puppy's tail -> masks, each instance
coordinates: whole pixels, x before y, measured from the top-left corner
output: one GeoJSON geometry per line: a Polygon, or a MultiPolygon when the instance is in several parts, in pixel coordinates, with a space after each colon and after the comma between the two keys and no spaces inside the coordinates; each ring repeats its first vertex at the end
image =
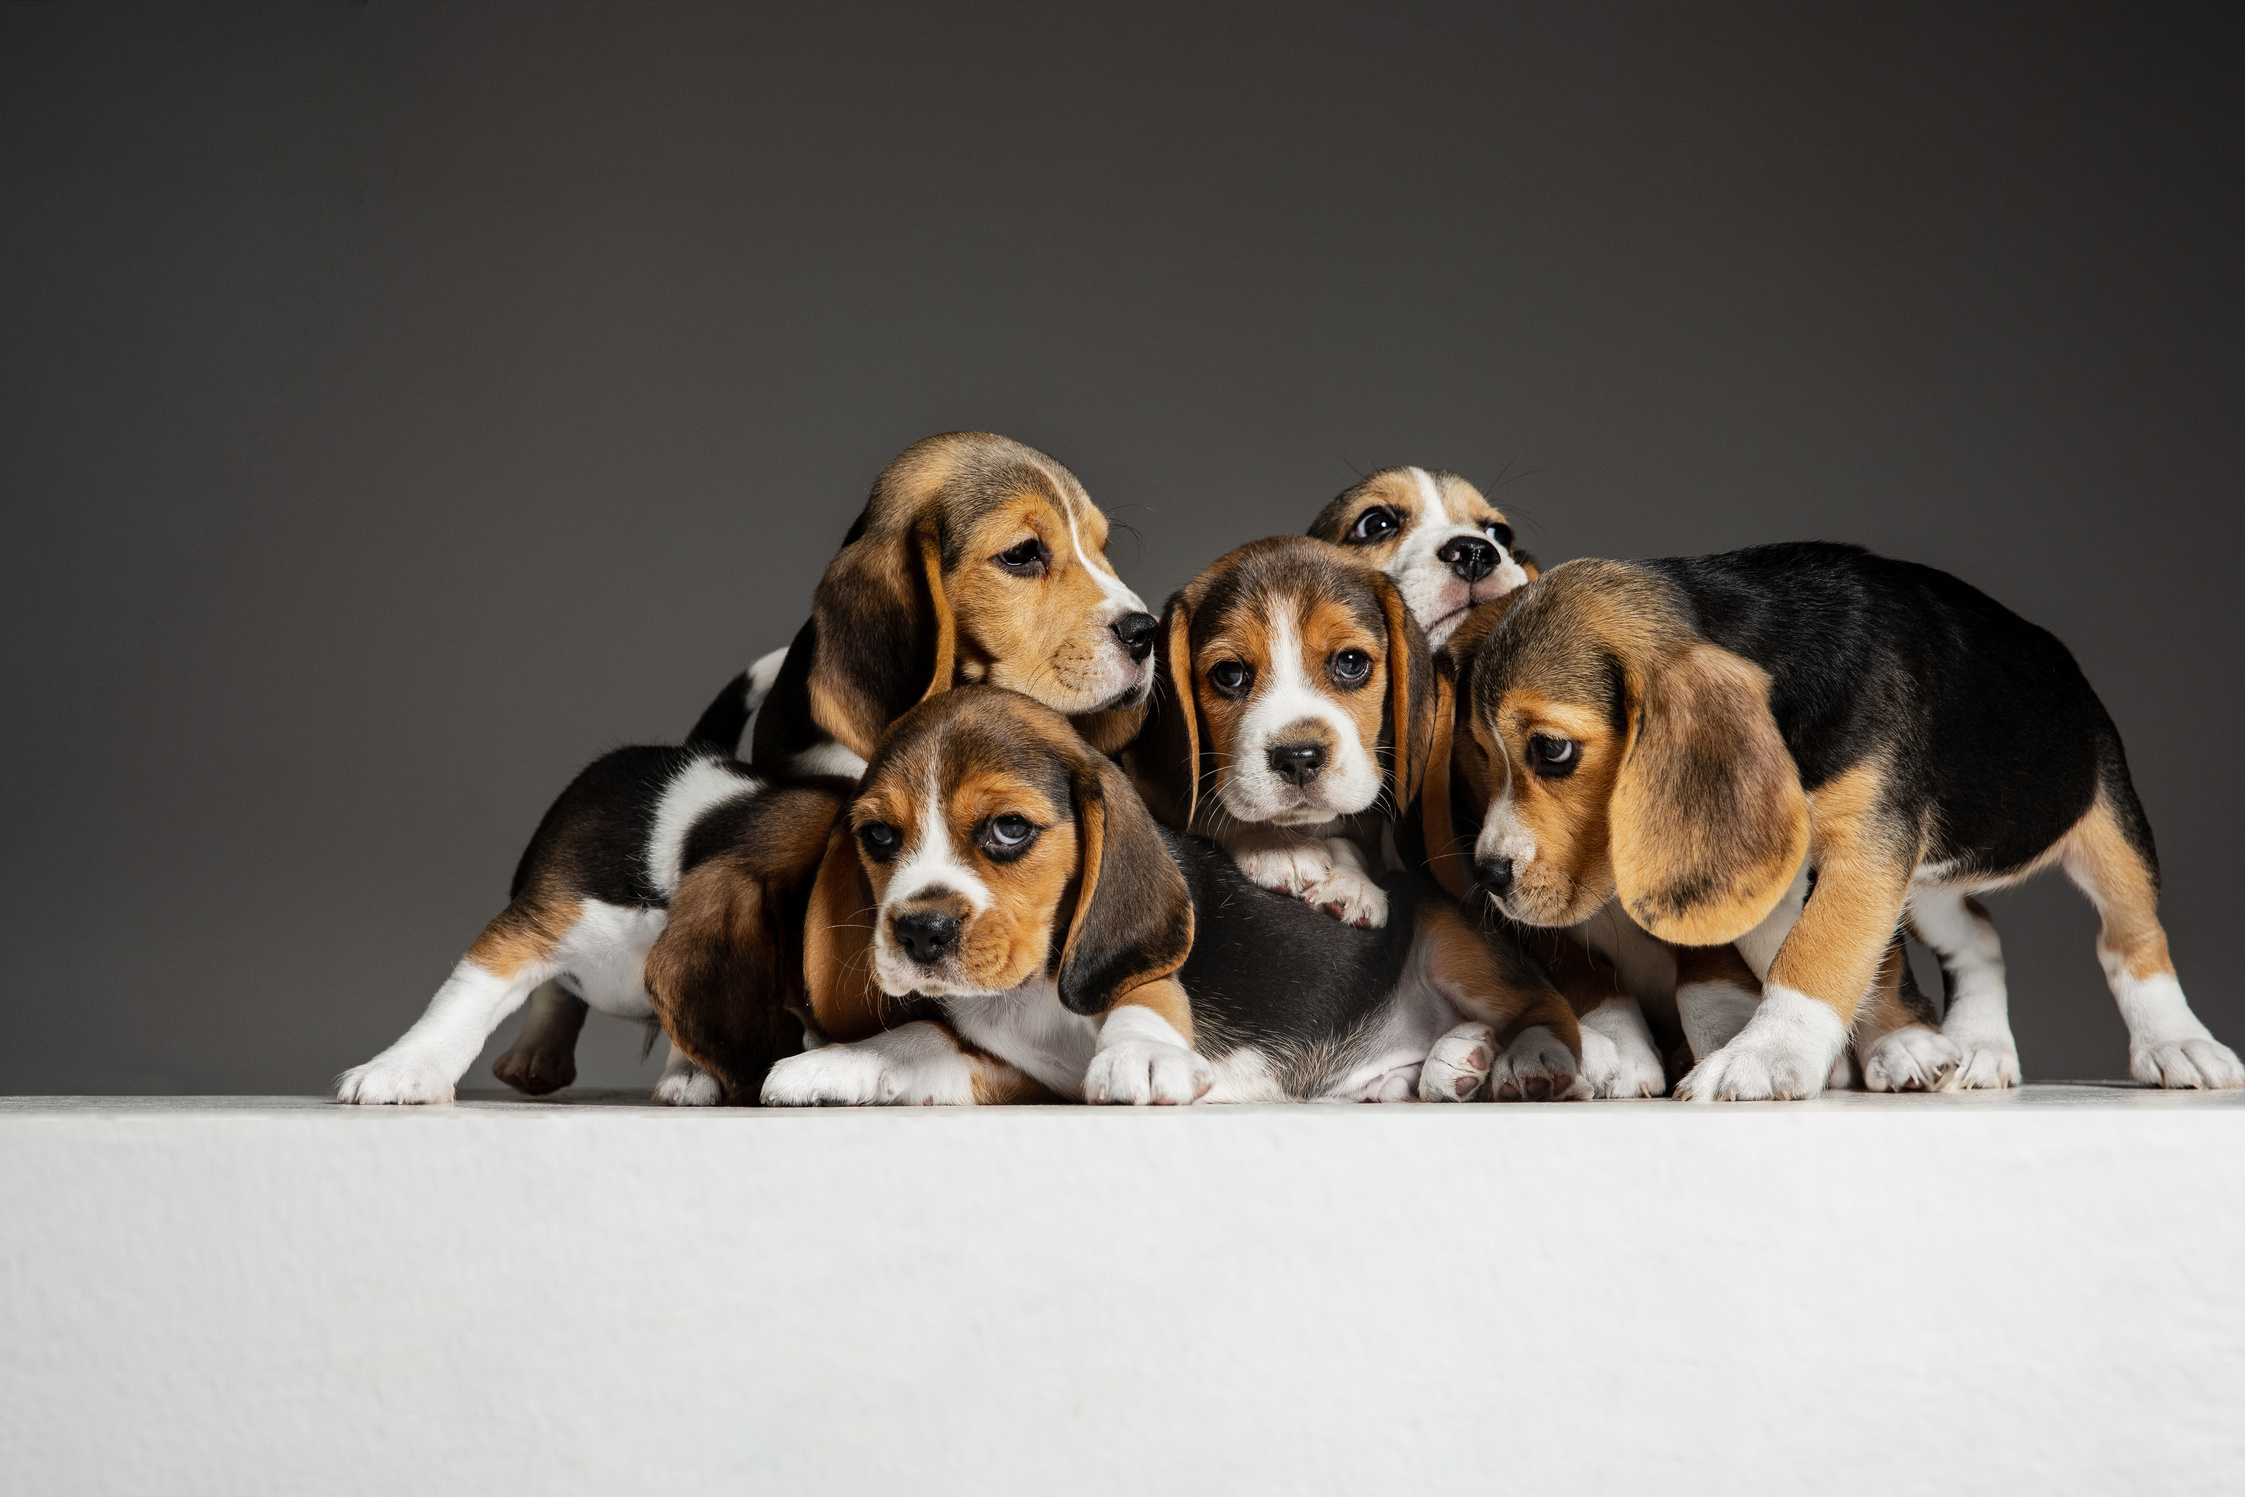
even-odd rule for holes
{"type": "Polygon", "coordinates": [[[746,726],[770,692],[788,651],[783,648],[764,655],[748,670],[733,677],[708,706],[687,736],[687,746],[711,749],[736,757],[746,726]]]}

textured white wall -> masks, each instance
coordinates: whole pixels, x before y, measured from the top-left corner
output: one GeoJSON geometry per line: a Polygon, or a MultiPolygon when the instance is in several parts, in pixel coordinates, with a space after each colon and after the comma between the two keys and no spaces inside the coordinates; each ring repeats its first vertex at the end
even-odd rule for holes
{"type": "Polygon", "coordinates": [[[1889,1099],[1702,1110],[1660,1103],[1527,1107],[701,1113],[516,1104],[354,1112],[306,1102],[0,1103],[0,1486],[19,1493],[774,1492],[1864,1491],[2236,1491],[2245,1485],[2245,1108],[2229,1100],[2046,1088],[2013,1098],[1889,1099]]]}

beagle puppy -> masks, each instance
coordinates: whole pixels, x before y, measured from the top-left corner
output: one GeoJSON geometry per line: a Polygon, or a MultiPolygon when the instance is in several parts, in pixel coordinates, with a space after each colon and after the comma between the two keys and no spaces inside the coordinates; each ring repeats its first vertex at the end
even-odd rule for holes
{"type": "Polygon", "coordinates": [[[811,614],[777,669],[771,695],[755,723],[752,764],[768,776],[859,773],[884,728],[931,690],[971,683],[1005,685],[1076,719],[1079,730],[1105,753],[1117,750],[1139,730],[1150,685],[1157,621],[1106,560],[1108,522],[1072,473],[1045,454],[994,434],[966,432],[927,438],[886,467],[814,594],[811,614]]]}
{"type": "Polygon", "coordinates": [[[1475,486],[1451,472],[1408,466],[1380,470],[1341,493],[1318,514],[1307,533],[1317,539],[1354,549],[1394,580],[1432,647],[1441,648],[1472,608],[1512,591],[1537,575],[1534,560],[1516,548],[1512,526],[1475,486]]]}
{"type": "MultiPolygon", "coordinates": [[[[754,704],[752,686],[744,674],[711,705],[682,746],[633,746],[611,751],[581,772],[546,813],[517,866],[507,906],[471,945],[415,1024],[385,1051],[337,1079],[337,1100],[352,1103],[444,1103],[495,1027],[528,999],[535,1018],[573,1042],[589,1006],[618,1018],[651,1023],[658,1017],[647,977],[652,952],[677,943],[671,914],[681,887],[707,865],[738,869],[759,888],[781,891],[769,906],[750,909],[724,950],[734,990],[774,996],[773,1001],[736,1003],[723,1019],[750,1033],[734,1039],[777,1054],[799,1042],[800,1024],[785,1010],[802,1007],[799,945],[806,876],[823,854],[832,820],[847,797],[848,782],[829,778],[773,787],[734,756],[754,704]]],[[[654,1095],[672,1103],[718,1101],[723,1079],[695,1066],[675,1046],[654,1095]]],[[[508,1072],[520,1046],[494,1068],[517,1089],[542,1094],[574,1080],[573,1055],[565,1046],[538,1058],[545,1070],[508,1072]]]]}
{"type": "MultiPolygon", "coordinates": [[[[814,594],[811,617],[784,655],[767,657],[734,682],[687,748],[627,750],[596,762],[557,802],[518,871],[515,897],[403,1039],[338,1082],[345,1102],[443,1102],[496,1024],[536,992],[520,1037],[493,1070],[513,1087],[538,1095],[574,1079],[573,1049],[589,1003],[628,1018],[661,1018],[674,1044],[655,1098],[679,1104],[753,1095],[765,1066],[796,1043],[778,1008],[743,1027],[720,1021],[731,990],[685,957],[647,965],[679,897],[703,924],[740,904],[789,900],[817,869],[824,841],[806,849],[803,867],[718,858],[686,869],[678,849],[702,818],[782,782],[828,776],[854,780],[882,727],[924,695],[976,680],[1010,684],[1070,715],[1094,742],[1118,747],[1138,730],[1152,682],[1156,621],[1105,558],[1107,522],[1076,478],[1052,458],[998,435],[967,432],[932,437],[908,449],[885,468],[814,594]],[[614,876],[596,884],[532,877],[548,827],[563,816],[598,828],[614,876]],[[733,758],[749,715],[756,721],[753,767],[733,758]],[[561,916],[589,897],[595,923],[582,930],[561,916]],[[642,973],[665,973],[673,980],[646,993],[642,973]],[[518,974],[555,969],[524,987],[518,974]],[[508,932],[544,932],[527,946],[508,932]]],[[[743,970],[797,966],[760,947],[743,970]]]]}
{"type": "Polygon", "coordinates": [[[761,1089],[765,1104],[998,1102],[1058,1099],[1145,1104],[1303,1099],[1390,1101],[1582,1095],[1574,1014],[1529,961],[1483,939],[1437,889],[1410,875],[1390,881],[1392,919],[1383,930],[1356,929],[1250,885],[1221,850],[1158,826],[1120,769],[1053,712],[1013,692],[970,686],[922,702],[883,738],[831,842],[805,931],[805,965],[815,1016],[823,1026],[855,1024],[853,983],[870,983],[887,1025],[859,1042],[814,1048],[775,1064],[761,1089]]]}
{"type": "MultiPolygon", "coordinates": [[[[1636,926],[1688,947],[1735,942],[1765,986],[1746,1023],[1683,1078],[1677,1095],[1698,1100],[1809,1097],[1826,1087],[1906,916],[1950,970],[1978,980],[1954,986],[1941,1038],[1958,1053],[1954,1084],[1983,1085],[2017,1073],[1993,931],[1969,898],[2059,863],[2101,911],[2099,955],[2130,1035],[2130,1073],[2163,1087],[2241,1087],[2245,1070],[2189,1010],[2156,915],[2157,858],[2116,729],[2063,643],[1951,575],[1843,545],[1796,542],[1704,557],[1565,563],[1520,591],[1476,647],[1456,761],[1477,762],[1487,810],[1472,844],[1474,887],[1504,914],[1533,926],[1567,926],[1615,898],[1636,926]]],[[[1865,1065],[1909,1066],[1874,1039],[1865,1065]]]]}
{"type": "Polygon", "coordinates": [[[1309,538],[1276,537],[1247,544],[1221,557],[1169,600],[1161,626],[1156,703],[1125,759],[1134,778],[1165,825],[1206,835],[1228,851],[1253,883],[1298,897],[1349,923],[1376,928],[1387,918],[1387,897],[1374,875],[1384,864],[1385,825],[1413,799],[1432,741],[1433,704],[1430,649],[1397,584],[1340,547],[1309,538]]]}

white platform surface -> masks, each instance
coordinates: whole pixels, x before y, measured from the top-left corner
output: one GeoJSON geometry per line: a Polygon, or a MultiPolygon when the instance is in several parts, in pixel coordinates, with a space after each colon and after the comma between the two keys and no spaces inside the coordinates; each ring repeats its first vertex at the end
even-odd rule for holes
{"type": "Polygon", "coordinates": [[[0,1488],[12,1493],[977,1492],[2228,1492],[2245,1491],[2245,1099],[2055,1085],[2012,1093],[1702,1108],[1664,1102],[1454,1107],[704,1111],[495,1100],[428,1109],[351,1109],[300,1099],[0,1099],[0,1488]]]}

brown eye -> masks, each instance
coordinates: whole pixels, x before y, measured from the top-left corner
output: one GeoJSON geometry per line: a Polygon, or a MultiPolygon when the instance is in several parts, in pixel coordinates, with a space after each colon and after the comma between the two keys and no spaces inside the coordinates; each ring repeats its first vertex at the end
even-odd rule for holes
{"type": "Polygon", "coordinates": [[[1509,552],[1513,546],[1514,536],[1513,528],[1503,521],[1488,521],[1483,526],[1484,532],[1495,544],[1509,552]]]}
{"type": "Polygon", "coordinates": [[[901,844],[901,835],[895,827],[884,823],[872,823],[860,829],[859,835],[866,854],[876,862],[885,862],[894,856],[901,844]]]}
{"type": "Polygon", "coordinates": [[[1399,519],[1393,510],[1383,506],[1376,506],[1363,512],[1343,539],[1346,544],[1369,544],[1383,540],[1394,534],[1399,527],[1399,519]]]}
{"type": "Polygon", "coordinates": [[[1220,694],[1228,698],[1235,698],[1245,693],[1252,681],[1252,671],[1243,663],[1236,660],[1225,660],[1217,663],[1209,669],[1207,677],[1212,687],[1220,694]]]}
{"type": "Polygon", "coordinates": [[[998,554],[993,560],[1001,569],[1018,576],[1031,577],[1042,575],[1048,567],[1049,553],[1039,540],[1032,538],[1021,542],[998,554]]]}
{"type": "Polygon", "coordinates": [[[985,852],[996,860],[1005,861],[1024,853],[1038,830],[1025,816],[1009,813],[990,818],[982,825],[977,839],[985,852]]]}
{"type": "Polygon", "coordinates": [[[1531,767],[1539,776],[1547,778],[1561,778],[1571,774],[1579,762],[1579,744],[1573,740],[1545,735],[1536,735],[1529,739],[1527,756],[1531,767]]]}
{"type": "Polygon", "coordinates": [[[1373,661],[1367,652],[1355,649],[1347,649],[1334,654],[1329,663],[1329,672],[1336,683],[1348,688],[1360,687],[1369,677],[1373,661]]]}

